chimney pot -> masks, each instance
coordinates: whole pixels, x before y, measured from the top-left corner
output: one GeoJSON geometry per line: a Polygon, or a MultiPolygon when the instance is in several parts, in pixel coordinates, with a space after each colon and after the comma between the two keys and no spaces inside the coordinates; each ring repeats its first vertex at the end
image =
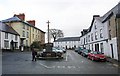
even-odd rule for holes
{"type": "Polygon", "coordinates": [[[35,26],[35,20],[28,20],[27,22],[32,25],[35,26]]]}
{"type": "Polygon", "coordinates": [[[25,14],[23,13],[19,13],[19,15],[14,14],[14,18],[16,16],[22,20],[23,21],[25,21],[25,14]]]}

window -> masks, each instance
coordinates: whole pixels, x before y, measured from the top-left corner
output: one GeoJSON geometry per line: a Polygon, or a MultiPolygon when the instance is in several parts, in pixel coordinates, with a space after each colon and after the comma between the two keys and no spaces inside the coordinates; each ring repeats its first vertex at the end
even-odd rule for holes
{"type": "Polygon", "coordinates": [[[87,39],[87,35],[86,38],[86,44],[88,40],[87,39]]]}
{"type": "Polygon", "coordinates": [[[95,39],[97,40],[98,39],[97,34],[97,32],[95,32],[95,39]]]}
{"type": "Polygon", "coordinates": [[[111,41],[111,30],[109,30],[109,38],[111,41]]]}
{"type": "Polygon", "coordinates": [[[13,41],[13,34],[11,34],[11,38],[13,41]]]}
{"type": "Polygon", "coordinates": [[[9,48],[9,41],[4,40],[4,46],[5,48],[9,48]]]}
{"type": "Polygon", "coordinates": [[[8,33],[5,33],[5,39],[8,39],[8,33]]]}
{"type": "Polygon", "coordinates": [[[100,38],[103,38],[102,28],[101,30],[100,28],[100,38]]]}
{"type": "Polygon", "coordinates": [[[103,43],[100,43],[101,49],[101,53],[105,53],[102,51],[104,50],[103,47],[103,43]]]}
{"type": "Polygon", "coordinates": [[[90,35],[88,35],[88,40],[90,43],[90,35]]]}
{"type": "Polygon", "coordinates": [[[28,40],[26,40],[26,46],[28,46],[28,40]]]}
{"type": "Polygon", "coordinates": [[[94,28],[97,29],[96,22],[94,24],[94,28]]]}
{"type": "Polygon", "coordinates": [[[23,29],[25,29],[25,25],[23,25],[23,29]]]}
{"type": "Polygon", "coordinates": [[[37,34],[37,30],[36,28],[36,32],[37,34]]]}
{"type": "Polygon", "coordinates": [[[15,35],[15,40],[17,40],[17,35],[15,35]]]}
{"type": "Polygon", "coordinates": [[[91,41],[93,41],[93,32],[91,35],[91,41]]]}
{"type": "Polygon", "coordinates": [[[25,31],[23,31],[23,35],[21,36],[25,37],[25,31]]]}
{"type": "Polygon", "coordinates": [[[34,33],[34,29],[33,27],[33,31],[34,33]]]}
{"type": "Polygon", "coordinates": [[[29,30],[29,26],[27,26],[27,30],[29,30]]]}
{"type": "Polygon", "coordinates": [[[27,32],[27,38],[29,38],[29,32],[27,32]]]}
{"type": "Polygon", "coordinates": [[[33,40],[34,38],[34,33],[33,35],[33,40]]]}
{"type": "Polygon", "coordinates": [[[36,38],[37,40],[37,36],[36,34],[36,38]]]}
{"type": "Polygon", "coordinates": [[[85,37],[84,39],[84,45],[85,43],[85,37]]]}

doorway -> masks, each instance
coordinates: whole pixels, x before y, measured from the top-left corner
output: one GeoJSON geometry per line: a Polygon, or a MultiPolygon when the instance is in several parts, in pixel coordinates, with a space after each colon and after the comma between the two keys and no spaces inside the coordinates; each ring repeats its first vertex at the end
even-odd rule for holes
{"type": "Polygon", "coordinates": [[[111,48],[112,58],[114,58],[113,46],[113,44],[110,44],[111,48]]]}
{"type": "Polygon", "coordinates": [[[99,53],[99,44],[95,44],[95,51],[98,51],[99,53]]]}

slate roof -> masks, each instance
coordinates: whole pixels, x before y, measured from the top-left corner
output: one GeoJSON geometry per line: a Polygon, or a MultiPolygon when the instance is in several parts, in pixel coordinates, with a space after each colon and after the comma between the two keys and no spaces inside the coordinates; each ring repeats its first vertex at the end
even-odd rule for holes
{"type": "MultiPolygon", "coordinates": [[[[95,19],[96,19],[102,22],[103,23],[107,21],[112,15],[116,15],[115,16],[120,18],[120,3],[119,3],[114,7],[101,17],[93,17],[90,27],[88,28],[88,32],[86,34],[90,32],[93,26],[93,23],[95,19]]],[[[83,36],[84,36],[84,35],[83,34],[83,36]]]]}
{"type": "Polygon", "coordinates": [[[10,22],[21,21],[17,16],[15,16],[4,20],[1,21],[3,22],[10,22]]]}
{"type": "Polygon", "coordinates": [[[23,21],[19,18],[16,16],[9,18],[1,21],[5,23],[10,22],[21,22],[28,25],[29,26],[33,27],[39,30],[44,33],[45,33],[45,32],[36,27],[32,25],[27,22],[23,21]]]}
{"type": "Polygon", "coordinates": [[[2,31],[7,33],[16,34],[14,35],[19,35],[13,28],[8,25],[4,23],[0,22],[0,31],[2,31]]]}
{"type": "Polygon", "coordinates": [[[55,42],[59,42],[68,41],[80,41],[80,37],[63,37],[65,38],[60,38],[56,40],[55,41],[55,42]]]}
{"type": "Polygon", "coordinates": [[[105,14],[102,16],[102,22],[105,22],[108,18],[109,20],[109,16],[113,15],[117,16],[115,15],[120,15],[120,3],[117,4],[117,5],[110,10],[105,14]]]}

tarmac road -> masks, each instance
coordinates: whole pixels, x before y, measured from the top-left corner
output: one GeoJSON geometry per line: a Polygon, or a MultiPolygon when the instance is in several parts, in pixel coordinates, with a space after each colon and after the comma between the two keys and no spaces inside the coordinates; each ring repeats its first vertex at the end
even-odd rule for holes
{"type": "Polygon", "coordinates": [[[31,61],[31,52],[3,52],[2,57],[2,74],[118,74],[118,67],[113,66],[111,63],[107,62],[98,62],[92,61],[84,57],[83,57],[75,52],[71,50],[67,50],[67,53],[65,54],[65,58],[60,60],[37,60],[36,62],[31,61]]]}

